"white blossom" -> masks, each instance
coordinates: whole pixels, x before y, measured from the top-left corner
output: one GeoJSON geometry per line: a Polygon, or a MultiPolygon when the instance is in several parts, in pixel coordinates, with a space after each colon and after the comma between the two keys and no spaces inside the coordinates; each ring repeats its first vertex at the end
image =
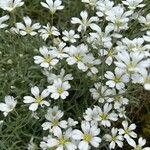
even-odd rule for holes
{"type": "Polygon", "coordinates": [[[81,21],[79,18],[73,17],[71,21],[72,24],[79,24],[78,31],[79,32],[83,32],[81,31],[85,32],[89,26],[92,30],[96,25],[97,27],[96,22],[100,21],[99,20],[98,17],[94,16],[90,18],[88,18],[88,14],[87,11],[83,11],[80,13],[81,19],[81,21]]]}
{"type": "Polygon", "coordinates": [[[58,130],[54,132],[54,137],[48,139],[47,142],[47,146],[50,148],[56,148],[57,150],[61,149],[60,150],[66,149],[64,150],[73,150],[77,149],[77,146],[73,143],[71,139],[72,133],[71,129],[69,129],[64,132],[63,133],[61,129],[58,129],[58,130]]]}
{"type": "Polygon", "coordinates": [[[56,99],[60,99],[58,98],[65,99],[66,99],[67,96],[69,96],[69,94],[67,90],[69,90],[71,87],[68,81],[63,82],[61,79],[57,79],[59,80],[55,80],[53,84],[54,85],[48,86],[48,89],[51,94],[51,98],[56,99]]]}
{"type": "Polygon", "coordinates": [[[120,51],[116,57],[117,61],[114,62],[117,67],[123,70],[124,70],[125,73],[132,74],[138,72],[144,72],[146,68],[148,68],[150,66],[150,62],[147,58],[147,60],[144,59],[144,55],[138,52],[133,52],[129,53],[126,51],[122,51],[121,53],[120,51]]]}
{"type": "Polygon", "coordinates": [[[107,134],[104,135],[105,140],[109,142],[110,142],[109,147],[111,149],[115,149],[116,145],[118,145],[121,149],[123,146],[123,141],[124,139],[122,135],[118,135],[118,129],[113,127],[111,130],[111,135],[107,134]]]}
{"type": "Polygon", "coordinates": [[[74,43],[77,41],[75,40],[80,38],[79,34],[75,34],[75,31],[74,30],[66,31],[66,30],[62,32],[63,36],[62,39],[66,42],[74,43]]]}
{"type": "Polygon", "coordinates": [[[121,32],[119,31],[128,29],[129,16],[132,14],[132,11],[126,11],[125,13],[124,7],[123,7],[119,5],[114,7],[111,9],[111,10],[107,12],[107,15],[106,20],[112,22],[109,24],[110,28],[113,28],[115,32],[121,32]]]}
{"type": "Polygon", "coordinates": [[[125,136],[123,137],[127,140],[128,144],[132,145],[134,142],[135,141],[131,138],[137,138],[137,134],[133,131],[136,129],[136,125],[134,124],[129,125],[128,120],[127,122],[126,120],[122,122],[123,129],[119,129],[119,134],[125,136]]]}
{"type": "Polygon", "coordinates": [[[57,10],[61,10],[65,7],[60,4],[62,4],[62,0],[46,0],[46,4],[45,2],[41,2],[41,5],[46,8],[49,9],[52,14],[54,14],[57,10]]]}
{"type": "Polygon", "coordinates": [[[144,28],[141,29],[144,30],[148,30],[146,29],[150,30],[150,13],[145,16],[147,17],[140,16],[138,19],[138,20],[140,23],[144,28]]]}
{"type": "Polygon", "coordinates": [[[89,122],[83,121],[81,124],[82,131],[78,130],[77,129],[73,130],[72,134],[72,138],[76,140],[80,140],[78,147],[81,150],[87,150],[90,148],[90,144],[91,145],[96,148],[98,148],[99,145],[101,141],[101,138],[99,137],[98,136],[100,132],[100,129],[95,125],[90,124],[89,122]]]}
{"type": "Polygon", "coordinates": [[[57,132],[60,128],[64,128],[63,129],[67,128],[67,121],[63,120],[60,119],[63,117],[64,113],[60,110],[59,109],[57,106],[52,107],[54,108],[50,108],[48,109],[46,114],[45,117],[47,121],[42,124],[43,130],[49,130],[49,132],[53,132],[53,133],[57,132]]]}
{"type": "Polygon", "coordinates": [[[150,147],[146,147],[144,148],[142,147],[146,144],[146,140],[141,137],[138,139],[138,143],[137,145],[134,141],[131,146],[135,149],[132,150],[150,150],[150,147]]]}
{"type": "Polygon", "coordinates": [[[103,106],[103,109],[99,108],[101,107],[96,106],[95,109],[97,109],[98,116],[97,114],[96,119],[96,120],[101,123],[99,124],[105,127],[110,127],[111,125],[111,121],[117,121],[118,119],[118,115],[115,113],[110,111],[112,111],[112,105],[107,103],[103,106]]]}
{"type": "Polygon", "coordinates": [[[37,34],[36,30],[37,30],[42,26],[38,23],[32,24],[32,21],[30,17],[28,16],[24,17],[23,16],[24,24],[19,22],[20,23],[16,23],[16,27],[19,31],[19,33],[23,36],[27,35],[28,34],[32,36],[35,36],[37,34]]]}
{"type": "Polygon", "coordinates": [[[56,58],[56,54],[54,54],[52,50],[51,50],[47,47],[44,46],[39,49],[39,50],[42,56],[34,56],[34,60],[35,64],[40,64],[41,67],[46,68],[50,68],[51,69],[55,67],[55,65],[60,61],[56,58]]]}
{"type": "Polygon", "coordinates": [[[43,28],[39,30],[40,36],[46,41],[48,37],[55,36],[56,36],[56,37],[60,35],[59,31],[56,27],[52,26],[51,27],[49,23],[47,23],[47,26],[43,26],[43,28]]]}
{"type": "Polygon", "coordinates": [[[13,111],[16,106],[17,102],[14,98],[13,96],[7,95],[9,96],[5,96],[5,103],[0,103],[0,111],[3,112],[4,116],[6,117],[7,116],[9,112],[13,111]]]}
{"type": "Polygon", "coordinates": [[[97,4],[97,13],[96,14],[100,17],[106,16],[107,13],[113,8],[114,2],[109,0],[101,0],[103,1],[98,1],[97,4]]]}
{"type": "Polygon", "coordinates": [[[87,71],[88,67],[85,65],[84,60],[84,59],[88,52],[88,48],[87,45],[82,44],[76,47],[74,46],[67,47],[65,50],[68,55],[69,55],[67,59],[66,60],[69,65],[77,64],[78,68],[83,71],[87,71]]]}
{"type": "Polygon", "coordinates": [[[2,8],[2,9],[10,12],[17,8],[17,7],[21,7],[23,4],[24,6],[24,4],[23,0],[0,0],[0,8],[2,8]]]}
{"type": "Polygon", "coordinates": [[[125,88],[125,83],[128,83],[129,82],[129,78],[128,75],[124,74],[123,71],[117,68],[115,70],[115,74],[110,71],[107,71],[105,75],[105,77],[109,80],[106,82],[106,86],[107,85],[112,88],[116,87],[116,89],[120,90],[125,88]]]}
{"type": "Polygon", "coordinates": [[[146,5],[144,4],[140,4],[144,1],[142,0],[125,0],[127,1],[122,1],[123,4],[127,6],[129,6],[127,7],[131,10],[135,10],[137,8],[142,8],[146,5]]]}
{"type": "Polygon", "coordinates": [[[39,88],[36,86],[31,88],[31,93],[32,93],[34,97],[28,96],[24,96],[24,100],[23,102],[28,104],[32,104],[29,106],[29,110],[34,111],[36,111],[37,110],[39,106],[44,107],[44,105],[49,106],[50,106],[50,103],[44,99],[49,96],[50,93],[49,93],[48,89],[43,90],[41,94],[40,93],[39,88]]]}

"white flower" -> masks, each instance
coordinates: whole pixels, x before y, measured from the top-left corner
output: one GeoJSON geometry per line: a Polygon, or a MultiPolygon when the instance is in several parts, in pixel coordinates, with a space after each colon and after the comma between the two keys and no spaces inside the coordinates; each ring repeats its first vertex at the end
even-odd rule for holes
{"type": "Polygon", "coordinates": [[[101,138],[99,137],[98,136],[100,132],[100,129],[96,127],[98,126],[94,125],[93,125],[88,122],[84,121],[82,121],[81,126],[83,132],[80,132],[82,131],[76,129],[74,130],[73,130],[72,134],[72,138],[75,140],[82,140],[79,143],[78,148],[81,150],[89,150],[90,146],[91,145],[96,148],[98,148],[99,145],[101,141],[101,138]]]}
{"type": "Polygon", "coordinates": [[[86,75],[91,76],[93,76],[93,74],[97,74],[98,73],[98,69],[95,67],[97,66],[101,63],[100,59],[95,59],[93,55],[94,54],[89,54],[84,57],[84,62],[88,68],[88,74],[86,75]]]}
{"type": "Polygon", "coordinates": [[[40,142],[40,147],[43,149],[41,150],[45,150],[49,149],[49,146],[47,141],[52,138],[52,135],[48,135],[47,137],[43,137],[43,141],[40,142]]]}
{"type": "Polygon", "coordinates": [[[48,37],[55,36],[59,36],[60,35],[59,31],[56,27],[52,26],[52,28],[48,22],[47,25],[48,26],[43,26],[43,28],[39,30],[40,34],[41,37],[42,35],[42,38],[46,41],[48,37]]]}
{"type": "Polygon", "coordinates": [[[131,146],[135,149],[132,150],[150,150],[150,147],[146,147],[144,148],[142,147],[146,144],[146,140],[141,137],[138,139],[138,143],[137,145],[134,141],[131,146]]]}
{"type": "Polygon", "coordinates": [[[0,17],[0,29],[5,28],[8,26],[8,25],[3,22],[7,21],[10,17],[7,15],[0,17]]]}
{"type": "Polygon", "coordinates": [[[101,123],[99,124],[105,127],[110,127],[111,125],[111,121],[117,121],[118,119],[118,115],[116,113],[112,112],[110,112],[112,109],[112,105],[107,103],[103,106],[103,111],[100,107],[96,106],[95,109],[97,109],[97,112],[98,114],[96,118],[97,121],[101,123]]]}
{"type": "Polygon", "coordinates": [[[115,149],[116,145],[117,144],[121,149],[123,146],[123,141],[124,139],[122,135],[118,135],[118,129],[113,127],[111,130],[111,134],[113,135],[105,134],[107,135],[104,135],[105,140],[109,142],[110,142],[109,147],[111,149],[115,149]]]}
{"type": "Polygon", "coordinates": [[[102,86],[101,83],[95,83],[94,86],[94,88],[91,88],[90,91],[92,96],[94,100],[98,100],[100,103],[104,103],[104,102],[109,100],[111,95],[112,97],[115,93],[116,94],[114,89],[108,89],[108,87],[106,86],[102,86]]]}
{"type": "Polygon", "coordinates": [[[47,141],[47,145],[48,147],[53,149],[54,148],[58,150],[73,150],[77,149],[77,146],[72,142],[71,137],[72,134],[71,131],[72,133],[71,129],[66,130],[63,134],[61,129],[59,129],[55,132],[54,133],[54,137],[49,138],[47,141]]]}
{"type": "Polygon", "coordinates": [[[150,72],[149,74],[147,70],[146,72],[143,72],[142,75],[144,87],[144,89],[150,91],[150,72]]]}
{"type": "Polygon", "coordinates": [[[141,8],[145,6],[145,4],[139,4],[143,2],[143,0],[125,0],[127,1],[122,1],[123,4],[129,6],[127,7],[131,10],[133,10],[137,8],[141,8]]]}
{"type": "Polygon", "coordinates": [[[77,125],[78,123],[78,121],[74,121],[72,118],[68,118],[67,123],[68,121],[68,126],[71,127],[73,127],[77,125]]]}
{"type": "Polygon", "coordinates": [[[109,26],[106,26],[104,33],[101,28],[98,26],[97,26],[92,29],[97,32],[93,33],[90,33],[90,35],[87,39],[88,43],[91,44],[94,49],[98,49],[102,47],[108,48],[112,47],[111,37],[110,36],[110,32],[112,31],[110,27],[109,29],[109,26]]]}
{"type": "Polygon", "coordinates": [[[65,7],[60,4],[62,4],[62,0],[46,0],[46,3],[42,2],[41,3],[42,6],[50,10],[50,11],[53,15],[57,10],[61,10],[65,7]]]}
{"type": "Polygon", "coordinates": [[[120,32],[120,30],[124,30],[128,29],[128,25],[129,19],[128,17],[132,14],[132,11],[126,11],[125,13],[124,9],[125,8],[119,5],[114,7],[108,12],[107,11],[107,15],[106,20],[111,22],[113,22],[109,24],[110,28],[113,28],[115,32],[120,32]]]}
{"type": "Polygon", "coordinates": [[[109,0],[105,0],[101,1],[98,1],[97,4],[97,8],[96,6],[97,10],[97,13],[96,14],[100,17],[106,16],[107,13],[113,8],[114,2],[109,0]]]}
{"type": "Polygon", "coordinates": [[[116,89],[120,90],[125,88],[125,83],[128,83],[129,82],[129,78],[128,75],[124,74],[123,71],[117,68],[115,70],[115,76],[111,71],[107,71],[105,75],[105,77],[109,80],[106,82],[106,86],[107,85],[112,88],[116,87],[116,89]]]}
{"type": "Polygon", "coordinates": [[[45,98],[49,96],[49,92],[48,89],[43,90],[41,94],[40,93],[39,88],[36,86],[31,88],[31,93],[32,93],[34,97],[28,96],[24,96],[24,100],[23,102],[28,104],[32,104],[29,106],[29,110],[34,111],[36,111],[38,109],[39,105],[42,107],[44,106],[42,105],[50,106],[50,103],[44,100],[45,98]]]}
{"type": "Polygon", "coordinates": [[[144,89],[149,91],[150,89],[150,75],[149,71],[146,70],[144,71],[139,74],[134,74],[132,78],[134,79],[131,79],[135,82],[133,83],[138,83],[143,84],[144,88],[144,89]]]}
{"type": "Polygon", "coordinates": [[[127,140],[128,144],[132,145],[134,142],[135,141],[131,138],[137,138],[137,134],[133,131],[136,129],[136,125],[134,124],[129,125],[127,121],[126,120],[122,122],[123,129],[119,129],[119,133],[120,135],[124,135],[124,138],[127,140]]]}
{"type": "Polygon", "coordinates": [[[24,24],[22,23],[16,23],[16,27],[18,28],[21,35],[24,36],[28,34],[32,36],[35,36],[37,34],[36,30],[37,30],[42,26],[38,23],[32,24],[32,21],[30,17],[28,16],[24,17],[23,16],[24,24]]]}
{"type": "Polygon", "coordinates": [[[16,107],[17,101],[13,98],[15,97],[11,96],[7,95],[9,96],[5,96],[5,103],[0,103],[0,111],[2,111],[5,117],[7,116],[9,112],[14,111],[12,110],[16,107]]]}
{"type": "Polygon", "coordinates": [[[106,58],[105,63],[110,66],[113,62],[113,60],[118,52],[116,49],[117,48],[114,48],[110,47],[110,48],[106,50],[107,49],[101,49],[99,50],[99,54],[102,58],[102,56],[106,56],[106,58]]]}
{"type": "Polygon", "coordinates": [[[142,54],[146,57],[150,56],[149,49],[150,49],[150,45],[148,44],[144,45],[144,39],[142,38],[136,38],[132,40],[127,39],[129,38],[125,38],[121,40],[123,41],[122,42],[118,42],[118,46],[115,48],[120,52],[126,50],[126,51],[133,52],[138,52],[142,54]]]}
{"type": "Polygon", "coordinates": [[[87,54],[88,53],[88,49],[87,45],[82,44],[76,47],[74,46],[67,47],[65,50],[68,54],[69,55],[67,59],[68,60],[66,60],[69,65],[77,64],[78,68],[83,71],[85,71],[89,68],[84,64],[84,58],[87,54]]]}
{"type": "Polygon", "coordinates": [[[46,74],[48,82],[51,84],[53,84],[55,80],[58,80],[60,78],[63,82],[73,80],[72,74],[66,74],[65,76],[65,71],[62,67],[60,74],[58,75],[52,73],[45,70],[43,73],[44,73],[45,76],[46,74]]]}
{"type": "Polygon", "coordinates": [[[27,150],[36,150],[37,149],[37,145],[33,142],[33,137],[32,137],[28,145],[28,146],[27,150]]]}
{"type": "Polygon", "coordinates": [[[59,97],[62,99],[66,99],[67,96],[69,96],[69,94],[67,90],[71,88],[71,87],[68,81],[63,82],[61,79],[57,79],[59,80],[55,80],[53,85],[49,86],[48,85],[48,89],[51,94],[51,98],[55,99],[59,99],[59,97]]]}
{"type": "Polygon", "coordinates": [[[60,110],[59,110],[57,106],[56,106],[52,108],[49,108],[46,115],[45,116],[45,117],[48,121],[42,124],[43,130],[49,130],[49,131],[54,133],[61,128],[65,129],[66,127],[67,129],[67,121],[63,120],[59,120],[63,117],[64,113],[60,110]]]}
{"type": "Polygon", "coordinates": [[[97,120],[96,119],[98,115],[98,109],[97,111],[96,107],[93,108],[95,109],[87,108],[84,114],[83,115],[84,119],[87,121],[89,121],[93,123],[97,124],[97,120]]]}
{"type": "Polygon", "coordinates": [[[92,30],[95,26],[98,26],[94,23],[99,21],[98,17],[94,16],[89,19],[88,18],[88,13],[86,11],[82,11],[80,14],[80,15],[82,19],[80,20],[79,18],[73,17],[71,21],[72,24],[79,24],[78,31],[79,32],[83,31],[84,33],[86,31],[89,26],[92,30]]]}
{"type": "Polygon", "coordinates": [[[93,7],[95,7],[98,1],[99,0],[82,0],[82,2],[87,4],[93,7]]]}
{"type": "Polygon", "coordinates": [[[6,10],[10,12],[14,10],[15,8],[20,7],[25,3],[21,0],[0,0],[0,8],[3,8],[1,9],[6,10]]]}
{"type": "Polygon", "coordinates": [[[75,34],[75,31],[74,30],[66,31],[66,30],[61,33],[64,35],[62,38],[66,43],[67,41],[71,43],[75,43],[76,41],[76,39],[80,38],[79,34],[75,34]]]}
{"type": "Polygon", "coordinates": [[[150,31],[148,31],[147,30],[146,35],[143,36],[143,39],[148,42],[150,42],[150,31]]]}
{"type": "Polygon", "coordinates": [[[147,60],[144,59],[144,55],[138,52],[132,52],[130,53],[126,51],[122,51],[121,53],[120,51],[116,57],[117,61],[114,62],[116,66],[120,69],[124,70],[125,73],[132,74],[138,72],[144,72],[146,68],[150,66],[150,62],[147,58],[147,60]]]}
{"type": "Polygon", "coordinates": [[[60,42],[58,46],[57,44],[57,47],[51,47],[53,54],[57,56],[56,57],[62,60],[63,58],[67,58],[68,56],[68,55],[65,51],[66,43],[62,42],[60,42]]]}
{"type": "Polygon", "coordinates": [[[144,28],[141,29],[143,30],[147,30],[148,29],[149,31],[150,27],[150,13],[145,16],[147,17],[140,16],[138,19],[140,23],[144,28]]]}
{"type": "Polygon", "coordinates": [[[56,59],[56,55],[52,52],[54,51],[48,49],[48,48],[44,46],[39,49],[39,50],[42,55],[43,56],[34,56],[34,61],[36,64],[40,64],[41,67],[46,68],[50,68],[50,69],[54,68],[54,67],[58,62],[60,60],[56,59]]]}
{"type": "Polygon", "coordinates": [[[128,99],[123,97],[124,96],[118,95],[122,93],[119,93],[117,96],[117,92],[116,95],[112,98],[111,98],[106,101],[110,103],[114,102],[114,107],[115,109],[119,109],[123,106],[127,105],[129,100],[128,99]]]}
{"type": "Polygon", "coordinates": [[[121,106],[118,110],[117,108],[118,114],[118,116],[121,118],[125,118],[126,119],[127,118],[126,113],[126,108],[124,107],[121,108],[121,106]]]}

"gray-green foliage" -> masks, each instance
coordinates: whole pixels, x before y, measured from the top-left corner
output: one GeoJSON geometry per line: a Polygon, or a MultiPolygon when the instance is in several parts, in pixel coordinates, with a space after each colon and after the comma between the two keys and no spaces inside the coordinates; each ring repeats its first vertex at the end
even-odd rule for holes
{"type": "MultiPolygon", "coordinates": [[[[0,31],[0,102],[2,102],[5,95],[11,95],[17,98],[18,103],[15,111],[12,112],[8,117],[4,119],[4,123],[2,128],[0,128],[0,150],[23,150],[27,149],[27,145],[32,135],[37,141],[42,139],[43,134],[41,126],[43,122],[44,118],[42,118],[38,121],[31,118],[31,114],[28,109],[23,103],[23,96],[30,95],[30,88],[35,85],[36,85],[43,89],[47,86],[46,77],[43,75],[39,66],[34,64],[33,60],[33,56],[37,54],[37,49],[42,46],[50,43],[44,43],[42,39],[38,37],[29,37],[31,36],[22,37],[18,35],[13,35],[7,32],[0,31]]],[[[76,117],[82,116],[83,111],[89,106],[93,104],[93,102],[89,101],[90,96],[87,92],[92,81],[89,80],[86,76],[77,70],[74,74],[75,79],[72,84],[74,91],[70,91],[71,95],[67,99],[66,101],[61,102],[60,108],[65,111],[67,116],[73,117],[78,118],[76,117]]],[[[28,15],[36,22],[40,22],[44,26],[47,22],[51,22],[51,16],[49,12],[41,7],[40,2],[42,0],[25,0],[26,6],[25,4],[22,8],[18,8],[11,16],[10,25],[11,27],[16,22],[22,21],[22,17],[28,15]]],[[[70,24],[70,18],[73,16],[78,16],[83,7],[80,0],[64,0],[65,9],[61,12],[58,12],[54,17],[54,24],[60,31],[69,28],[70,24]]],[[[146,14],[149,10],[150,1],[146,0],[147,8],[141,13],[146,14]]],[[[138,23],[133,24],[133,34],[136,29],[135,27],[138,23]]],[[[69,73],[74,70],[68,67],[69,73]]],[[[6,14],[6,12],[1,11],[0,14],[6,14]]],[[[126,33],[130,36],[132,36],[132,33],[126,33]]],[[[0,121],[2,117],[3,119],[2,113],[0,115],[0,121]]],[[[43,116],[44,112],[41,112],[41,116],[43,116]]],[[[119,0],[115,1],[119,3],[119,0]]]]}

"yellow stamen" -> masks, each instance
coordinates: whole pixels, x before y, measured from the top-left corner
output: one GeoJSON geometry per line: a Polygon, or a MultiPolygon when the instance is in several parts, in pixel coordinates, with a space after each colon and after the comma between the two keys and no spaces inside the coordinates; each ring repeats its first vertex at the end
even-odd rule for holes
{"type": "Polygon", "coordinates": [[[57,92],[58,94],[62,94],[64,91],[64,89],[62,88],[57,88],[57,92]]]}
{"type": "Polygon", "coordinates": [[[90,142],[92,140],[92,136],[88,134],[85,134],[83,138],[86,142],[90,142]]]}
{"type": "Polygon", "coordinates": [[[35,102],[39,104],[44,100],[40,97],[37,97],[35,101],[35,102]]]}

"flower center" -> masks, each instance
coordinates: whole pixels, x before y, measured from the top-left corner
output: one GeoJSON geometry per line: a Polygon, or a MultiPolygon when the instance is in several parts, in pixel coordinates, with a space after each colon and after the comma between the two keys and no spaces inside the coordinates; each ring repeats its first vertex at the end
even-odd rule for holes
{"type": "Polygon", "coordinates": [[[37,97],[35,101],[35,103],[41,104],[39,103],[41,103],[43,99],[41,97],[37,97]]]}
{"type": "Polygon", "coordinates": [[[122,26],[124,24],[119,20],[117,20],[116,23],[116,25],[118,28],[122,26]]]}
{"type": "Polygon", "coordinates": [[[116,141],[116,137],[114,136],[112,136],[112,141],[115,142],[116,141]]]}
{"type": "Polygon", "coordinates": [[[114,80],[115,83],[119,83],[120,82],[120,78],[115,77],[114,80]]]}
{"type": "Polygon", "coordinates": [[[56,112],[52,112],[52,115],[55,116],[56,114],[56,112]]]}
{"type": "Polygon", "coordinates": [[[90,142],[92,140],[92,136],[88,134],[85,134],[83,138],[86,142],[90,142]]]}
{"type": "Polygon", "coordinates": [[[128,136],[129,132],[127,128],[125,131],[125,135],[126,133],[128,136]]]}
{"type": "Polygon", "coordinates": [[[63,138],[62,137],[59,141],[59,144],[63,146],[65,146],[65,145],[67,142],[67,140],[63,138]]]}
{"type": "Polygon", "coordinates": [[[114,99],[115,101],[120,102],[120,98],[122,97],[119,96],[115,96],[114,99]]]}
{"type": "Polygon", "coordinates": [[[52,32],[50,31],[48,31],[48,35],[51,36],[52,34],[52,32]]]}
{"type": "Polygon", "coordinates": [[[88,69],[89,68],[92,68],[93,66],[93,64],[87,64],[88,69]]]}
{"type": "Polygon", "coordinates": [[[142,149],[139,145],[137,146],[136,147],[134,150],[142,150],[142,149]]]}
{"type": "Polygon", "coordinates": [[[62,88],[57,88],[57,92],[58,94],[62,94],[64,91],[64,89],[62,88]]]}
{"type": "Polygon", "coordinates": [[[127,70],[130,74],[131,73],[135,71],[135,65],[131,63],[129,65],[128,63],[127,70]]]}
{"type": "Polygon", "coordinates": [[[50,63],[52,59],[50,56],[46,56],[48,57],[45,57],[45,61],[46,63],[50,63]]]}
{"type": "Polygon", "coordinates": [[[149,75],[146,79],[145,77],[145,82],[146,84],[150,84],[150,77],[149,75]]]}
{"type": "Polygon", "coordinates": [[[103,114],[99,117],[103,120],[107,120],[107,116],[109,116],[107,114],[103,114]]]}
{"type": "Polygon", "coordinates": [[[77,61],[77,62],[81,61],[82,57],[83,56],[80,56],[79,54],[75,56],[75,58],[77,61]]]}
{"type": "Polygon", "coordinates": [[[59,122],[57,121],[59,120],[54,119],[52,122],[53,127],[54,126],[57,126],[59,122]]]}
{"type": "Polygon", "coordinates": [[[150,29],[150,22],[149,22],[145,24],[145,27],[148,29],[150,29]]]}
{"type": "Polygon", "coordinates": [[[25,30],[29,35],[32,31],[32,28],[29,26],[27,26],[25,30]]]}

